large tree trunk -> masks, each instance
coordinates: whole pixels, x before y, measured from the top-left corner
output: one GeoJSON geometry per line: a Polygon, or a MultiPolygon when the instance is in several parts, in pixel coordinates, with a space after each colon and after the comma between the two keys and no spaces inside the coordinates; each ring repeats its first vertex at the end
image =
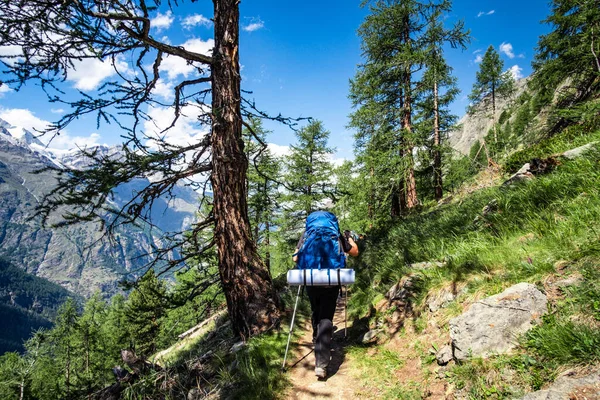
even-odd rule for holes
{"type": "Polygon", "coordinates": [[[435,199],[439,201],[443,195],[442,177],[441,160],[441,140],[439,119],[438,90],[438,86],[436,81],[434,81],[433,99],[434,103],[433,107],[434,111],[434,136],[433,163],[434,179],[435,199]]]}
{"type": "Polygon", "coordinates": [[[279,324],[280,318],[277,298],[273,289],[270,275],[258,254],[256,246],[251,237],[248,215],[245,185],[248,162],[243,149],[240,106],[239,31],[239,19],[238,0],[214,0],[214,16],[215,46],[213,55],[212,78],[212,159],[213,167],[211,179],[214,196],[215,236],[218,253],[220,277],[227,303],[229,315],[234,333],[244,338],[264,331],[279,324]]]}
{"type": "MultiPolygon", "coordinates": [[[[414,168],[412,134],[412,108],[411,83],[412,77],[411,70],[411,65],[407,64],[405,68],[404,79],[404,112],[402,124],[408,137],[404,138],[405,148],[404,155],[408,160],[408,165],[405,170],[406,207],[410,209],[418,205],[414,168]]],[[[408,47],[411,45],[410,30],[409,15],[405,17],[404,41],[408,47]]]]}

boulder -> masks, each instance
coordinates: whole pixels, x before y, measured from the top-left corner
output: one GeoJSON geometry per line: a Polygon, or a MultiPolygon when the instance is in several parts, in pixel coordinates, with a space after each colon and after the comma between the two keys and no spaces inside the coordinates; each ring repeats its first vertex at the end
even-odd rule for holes
{"type": "Polygon", "coordinates": [[[580,157],[587,152],[593,149],[599,142],[592,142],[583,146],[573,149],[567,151],[562,154],[564,158],[571,159],[571,160],[580,157]]]}
{"type": "Polygon", "coordinates": [[[498,294],[477,302],[472,305],[467,312],[449,321],[454,357],[459,360],[464,360],[471,356],[478,357],[486,357],[490,355],[509,352],[516,346],[516,338],[533,327],[547,310],[547,297],[533,285],[526,283],[519,283],[498,294]]]}
{"type": "Polygon", "coordinates": [[[538,391],[524,395],[523,400],[561,400],[566,399],[573,400],[596,399],[600,398],[600,373],[596,372],[583,377],[577,378],[566,376],[559,377],[548,389],[538,391]]]}

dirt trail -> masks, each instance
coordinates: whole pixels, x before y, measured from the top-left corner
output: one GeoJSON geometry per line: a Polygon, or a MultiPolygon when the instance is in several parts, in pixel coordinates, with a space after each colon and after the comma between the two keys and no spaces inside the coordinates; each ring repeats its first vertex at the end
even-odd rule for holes
{"type": "Polygon", "coordinates": [[[314,375],[315,359],[312,341],[312,332],[309,319],[303,326],[299,327],[303,332],[296,349],[288,361],[289,376],[293,387],[289,390],[286,398],[299,400],[310,399],[352,399],[359,388],[357,380],[353,378],[350,372],[351,367],[346,359],[344,350],[348,342],[344,340],[344,301],[339,299],[333,324],[339,328],[334,332],[332,344],[332,359],[328,369],[328,375],[326,379],[320,380],[314,375]]]}

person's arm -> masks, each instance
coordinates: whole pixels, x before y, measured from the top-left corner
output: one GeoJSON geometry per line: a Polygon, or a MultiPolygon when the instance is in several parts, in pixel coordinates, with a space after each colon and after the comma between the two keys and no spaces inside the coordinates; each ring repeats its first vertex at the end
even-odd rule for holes
{"type": "Polygon", "coordinates": [[[299,248],[296,248],[294,252],[292,257],[293,261],[297,263],[298,259],[297,252],[298,254],[299,248]]]}
{"type": "Polygon", "coordinates": [[[349,255],[355,257],[359,255],[359,252],[357,244],[355,242],[352,237],[350,237],[347,239],[349,244],[351,245],[351,249],[346,253],[349,255]]]}

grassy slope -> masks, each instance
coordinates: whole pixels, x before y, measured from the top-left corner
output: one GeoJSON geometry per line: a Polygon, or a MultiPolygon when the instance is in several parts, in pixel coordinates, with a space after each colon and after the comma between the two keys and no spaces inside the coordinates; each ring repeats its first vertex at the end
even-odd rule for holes
{"type": "MultiPolygon", "coordinates": [[[[385,319],[390,310],[373,310],[388,288],[409,271],[407,264],[423,261],[446,261],[447,267],[420,272],[422,279],[415,303],[414,323],[404,327],[395,336],[411,342],[422,341],[431,330],[425,327],[436,326],[447,339],[447,321],[477,299],[497,293],[516,283],[525,281],[534,283],[543,290],[561,274],[580,277],[578,283],[565,291],[551,294],[551,312],[542,325],[523,337],[520,350],[512,355],[472,361],[442,370],[446,386],[463,398],[510,398],[539,388],[567,366],[600,364],[600,282],[600,147],[573,161],[562,159],[555,171],[523,184],[482,189],[468,196],[424,213],[408,217],[384,235],[373,239],[373,244],[363,255],[358,269],[362,271],[359,284],[354,287],[353,315],[357,318],[370,316],[372,326],[385,319]],[[425,310],[424,299],[441,288],[453,285],[466,286],[466,291],[440,313],[432,314],[425,310]],[[481,210],[489,203],[491,211],[484,216],[481,210]]],[[[546,157],[577,146],[600,140],[600,132],[578,132],[575,126],[561,134],[539,145],[512,156],[509,161],[514,164],[536,157],[546,157]]],[[[365,376],[378,375],[386,396],[398,398],[420,397],[424,392],[391,378],[401,370],[401,364],[386,373],[378,361],[361,364],[365,376]]],[[[436,368],[431,354],[434,350],[430,344],[413,353],[421,357],[422,379],[427,379],[436,368]]],[[[356,359],[365,360],[372,349],[357,347],[351,351],[356,359]]],[[[394,338],[379,346],[379,358],[390,361],[386,355],[394,338]]]]}

